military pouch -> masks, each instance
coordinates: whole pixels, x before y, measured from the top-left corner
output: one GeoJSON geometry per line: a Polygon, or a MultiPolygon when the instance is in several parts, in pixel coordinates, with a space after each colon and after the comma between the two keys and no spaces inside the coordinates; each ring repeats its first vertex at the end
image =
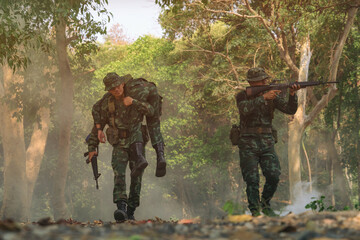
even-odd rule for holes
{"type": "Polygon", "coordinates": [[[276,144],[278,141],[278,137],[277,130],[276,129],[272,129],[272,134],[275,141],[276,144]]]}
{"type": "Polygon", "coordinates": [[[232,124],[232,127],[230,131],[230,135],[229,137],[231,142],[233,146],[237,146],[239,142],[240,134],[240,130],[238,125],[234,124],[233,126],[232,124]]]}
{"type": "Polygon", "coordinates": [[[109,127],[108,129],[107,127],[106,134],[108,142],[112,145],[115,145],[119,143],[119,131],[118,129],[113,127],[109,127]]]}
{"type": "Polygon", "coordinates": [[[144,143],[145,146],[149,141],[150,139],[149,140],[149,135],[147,125],[141,125],[141,130],[144,143]]]}

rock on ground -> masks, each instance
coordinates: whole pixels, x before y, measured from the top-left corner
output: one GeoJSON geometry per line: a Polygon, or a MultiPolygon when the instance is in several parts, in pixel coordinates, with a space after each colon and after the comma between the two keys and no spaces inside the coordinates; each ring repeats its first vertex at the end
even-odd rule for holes
{"type": "Polygon", "coordinates": [[[139,221],[127,221],[122,223],[95,221],[90,223],[78,222],[71,219],[54,222],[49,218],[45,218],[33,223],[17,223],[10,220],[0,221],[0,240],[13,240],[24,239],[28,240],[47,239],[80,239],[84,240],[103,239],[129,239],[133,240],[162,239],[243,239],[247,240],[268,239],[274,239],[305,240],[309,239],[318,240],[341,239],[360,240],[360,212],[356,211],[331,212],[315,213],[310,211],[299,215],[292,214],[282,217],[277,217],[273,218],[262,216],[254,218],[248,215],[231,216],[225,219],[209,221],[202,221],[199,219],[185,219],[175,222],[165,221],[158,218],[139,221]]]}

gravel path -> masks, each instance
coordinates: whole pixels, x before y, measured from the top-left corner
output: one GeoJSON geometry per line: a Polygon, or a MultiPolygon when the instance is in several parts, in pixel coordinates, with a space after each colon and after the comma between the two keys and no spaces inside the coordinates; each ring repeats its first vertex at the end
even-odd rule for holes
{"type": "Polygon", "coordinates": [[[241,239],[249,240],[264,239],[290,239],[303,240],[312,239],[317,240],[340,239],[360,240],[360,212],[356,211],[345,211],[343,212],[334,212],[316,213],[308,212],[298,215],[290,214],[284,217],[272,218],[263,216],[255,218],[248,215],[243,215],[233,216],[223,220],[217,220],[206,222],[202,222],[198,219],[188,220],[182,220],[178,222],[170,222],[164,221],[158,218],[154,219],[139,221],[129,221],[122,223],[96,221],[91,223],[78,222],[71,219],[53,222],[48,218],[42,219],[35,223],[16,223],[10,220],[0,221],[0,240],[13,240],[24,239],[28,240],[47,239],[51,240],[62,239],[80,239],[84,240],[103,239],[119,240],[128,239],[135,240],[146,239],[241,239]]]}

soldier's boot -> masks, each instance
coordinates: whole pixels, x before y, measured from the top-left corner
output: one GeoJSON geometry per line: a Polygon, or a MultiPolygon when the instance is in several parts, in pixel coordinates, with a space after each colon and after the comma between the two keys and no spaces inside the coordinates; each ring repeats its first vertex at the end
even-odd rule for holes
{"type": "Polygon", "coordinates": [[[127,210],[127,203],[123,200],[121,200],[116,203],[117,205],[117,211],[116,209],[114,213],[114,217],[116,221],[117,222],[122,222],[128,219],[127,210]]]}
{"type": "Polygon", "coordinates": [[[254,209],[250,209],[250,211],[253,217],[257,217],[261,215],[260,210],[261,209],[256,208],[254,209]]]}
{"type": "Polygon", "coordinates": [[[136,162],[134,167],[131,172],[131,177],[135,178],[141,175],[142,171],[148,166],[148,163],[143,155],[144,148],[144,144],[141,142],[137,142],[130,145],[130,150],[134,155],[135,153],[136,162]]]}
{"type": "Polygon", "coordinates": [[[127,211],[128,220],[135,220],[134,213],[136,208],[130,207],[129,208],[128,206],[127,211]]]}
{"type": "Polygon", "coordinates": [[[264,199],[261,200],[262,212],[263,214],[270,217],[275,217],[280,216],[274,212],[274,211],[270,206],[269,201],[265,201],[264,199]]]}
{"type": "Polygon", "coordinates": [[[275,217],[280,216],[274,212],[272,208],[268,207],[266,207],[262,209],[262,211],[264,214],[265,215],[271,217],[275,217]]]}
{"type": "Polygon", "coordinates": [[[166,161],[164,155],[164,143],[162,142],[153,146],[156,152],[157,156],[157,164],[155,176],[158,177],[162,177],[166,175],[166,161]]]}

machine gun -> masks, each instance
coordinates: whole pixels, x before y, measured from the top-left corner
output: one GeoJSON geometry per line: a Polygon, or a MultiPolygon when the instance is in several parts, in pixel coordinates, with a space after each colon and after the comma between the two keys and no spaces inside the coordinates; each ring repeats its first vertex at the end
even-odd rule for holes
{"type": "Polygon", "coordinates": [[[247,97],[252,97],[256,96],[261,93],[266,91],[275,90],[283,90],[289,88],[290,88],[294,85],[292,84],[296,84],[300,86],[300,88],[305,88],[311,86],[323,85],[325,84],[340,83],[336,81],[332,81],[334,82],[295,82],[287,84],[274,84],[255,86],[251,86],[246,88],[246,93],[247,97]]]}
{"type": "MultiPolygon", "coordinates": [[[[98,178],[99,178],[101,174],[98,171],[97,159],[98,155],[98,147],[97,149],[97,153],[92,157],[91,162],[93,172],[94,176],[94,180],[96,181],[96,189],[99,189],[98,182],[98,178]]],[[[89,152],[85,152],[87,153],[84,153],[84,157],[86,157],[89,155],[89,152]]],[[[89,162],[91,161],[87,158],[86,161],[87,164],[91,163],[89,162]]]]}

